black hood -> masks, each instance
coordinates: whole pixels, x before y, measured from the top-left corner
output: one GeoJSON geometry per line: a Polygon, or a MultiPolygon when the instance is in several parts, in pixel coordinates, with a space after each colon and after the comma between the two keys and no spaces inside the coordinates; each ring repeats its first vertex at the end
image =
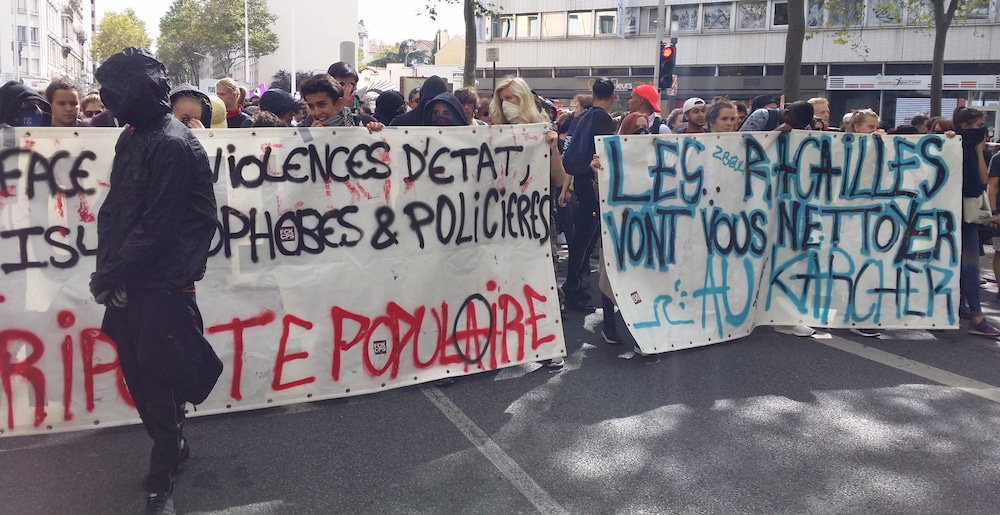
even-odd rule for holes
{"type": "Polygon", "coordinates": [[[170,89],[167,80],[167,73],[162,63],[155,59],[147,50],[130,47],[112,56],[95,71],[95,78],[101,85],[100,93],[103,102],[119,121],[140,128],[147,127],[171,111],[168,93],[170,89]]]}
{"type": "Polygon", "coordinates": [[[449,115],[453,126],[459,126],[468,125],[462,107],[461,102],[452,94],[447,91],[436,96],[428,101],[424,108],[424,125],[432,125],[433,118],[432,109],[432,105],[436,102],[440,101],[445,103],[448,107],[449,115]]]}
{"type": "Polygon", "coordinates": [[[19,126],[16,122],[15,117],[19,109],[22,102],[29,100],[38,100],[44,113],[44,126],[51,126],[51,109],[49,103],[38,93],[23,83],[11,81],[0,87],[0,123],[4,123],[12,126],[19,126]]]}
{"type": "Polygon", "coordinates": [[[212,105],[209,96],[202,92],[195,87],[186,83],[182,83],[169,91],[169,97],[171,104],[179,97],[184,96],[191,97],[199,101],[202,107],[202,115],[199,120],[205,128],[211,127],[212,113],[212,105]]]}
{"type": "Polygon", "coordinates": [[[393,91],[387,91],[380,94],[375,103],[376,107],[374,113],[375,118],[380,122],[387,125],[397,116],[400,110],[405,104],[405,100],[399,92],[393,91]]]}
{"type": "Polygon", "coordinates": [[[431,75],[423,84],[420,89],[420,101],[418,106],[411,111],[398,116],[392,121],[391,125],[398,126],[418,126],[425,125],[423,118],[423,114],[426,107],[436,97],[442,93],[447,92],[447,86],[443,79],[436,75],[431,75]]]}

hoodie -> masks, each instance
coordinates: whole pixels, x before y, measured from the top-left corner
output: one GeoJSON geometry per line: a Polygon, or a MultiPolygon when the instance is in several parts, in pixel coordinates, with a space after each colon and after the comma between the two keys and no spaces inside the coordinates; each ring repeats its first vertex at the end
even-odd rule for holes
{"type": "Polygon", "coordinates": [[[439,102],[443,102],[447,105],[450,122],[446,125],[453,126],[467,126],[468,124],[465,118],[461,103],[452,93],[445,92],[438,95],[428,102],[424,108],[423,125],[439,125],[434,123],[433,106],[439,102]]]}
{"type": "Polygon", "coordinates": [[[51,126],[51,108],[49,103],[38,93],[24,84],[19,82],[9,81],[0,88],[0,125],[21,126],[16,119],[21,103],[28,100],[37,100],[42,107],[43,115],[43,126],[51,126]]]}
{"type": "Polygon", "coordinates": [[[146,51],[130,48],[109,58],[94,74],[102,86],[102,98],[119,120],[132,125],[121,133],[116,146],[110,179],[110,189],[99,212],[98,227],[97,269],[92,277],[91,290],[95,296],[123,285],[129,289],[179,291],[190,286],[204,274],[210,243],[216,228],[216,206],[211,168],[206,152],[188,128],[170,114],[166,69],[146,51]]]}
{"type": "Polygon", "coordinates": [[[183,83],[170,90],[169,95],[171,106],[175,102],[178,97],[185,96],[192,97],[200,102],[202,109],[202,114],[199,120],[205,128],[211,127],[212,121],[212,103],[207,95],[195,87],[187,83],[183,83]]]}
{"type": "Polygon", "coordinates": [[[416,108],[406,113],[396,116],[389,125],[394,126],[420,126],[425,125],[424,120],[424,112],[427,105],[439,95],[447,91],[447,86],[443,79],[436,75],[432,75],[424,83],[421,87],[420,94],[420,102],[416,108]]]}

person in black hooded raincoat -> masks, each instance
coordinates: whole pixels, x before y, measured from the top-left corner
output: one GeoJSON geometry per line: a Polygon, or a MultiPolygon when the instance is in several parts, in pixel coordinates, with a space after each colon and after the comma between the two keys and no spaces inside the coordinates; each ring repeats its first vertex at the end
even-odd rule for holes
{"type": "Polygon", "coordinates": [[[190,452],[182,433],[185,402],[200,403],[209,395],[223,366],[203,336],[202,319],[195,300],[194,283],[203,276],[216,222],[216,205],[208,155],[189,129],[171,115],[166,69],[146,50],[129,48],[109,58],[94,74],[102,86],[101,99],[117,119],[127,124],[116,145],[108,193],[99,211],[97,265],[89,286],[96,300],[107,307],[101,329],[117,343],[121,369],[139,415],[153,443],[147,480],[147,513],[173,513],[171,494],[178,465],[190,452]]]}
{"type": "Polygon", "coordinates": [[[427,125],[424,115],[426,106],[438,95],[447,91],[447,86],[443,79],[435,75],[431,75],[422,85],[420,91],[420,102],[416,108],[408,112],[399,115],[394,118],[390,124],[392,126],[420,126],[427,125]]]}
{"type": "Polygon", "coordinates": [[[36,126],[47,127],[51,126],[51,108],[48,102],[37,92],[22,83],[11,81],[0,87],[0,127],[7,126],[21,127],[26,126],[36,126]]]}

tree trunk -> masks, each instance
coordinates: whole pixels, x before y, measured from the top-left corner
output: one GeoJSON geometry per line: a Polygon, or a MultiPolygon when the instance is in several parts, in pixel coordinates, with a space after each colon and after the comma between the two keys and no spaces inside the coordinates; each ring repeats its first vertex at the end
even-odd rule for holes
{"type": "Polygon", "coordinates": [[[475,86],[475,77],[477,58],[477,35],[474,5],[476,0],[464,0],[465,36],[466,41],[465,56],[465,61],[463,77],[463,86],[475,86]]]}
{"type": "Polygon", "coordinates": [[[946,39],[948,28],[947,22],[943,23],[935,21],[935,30],[930,91],[930,117],[942,116],[943,70],[944,72],[944,55],[946,39]]]}
{"type": "Polygon", "coordinates": [[[786,43],[782,92],[787,102],[793,102],[799,99],[800,93],[801,71],[804,37],[805,39],[805,19],[804,0],[788,0],[788,27],[786,37],[786,43]]]}

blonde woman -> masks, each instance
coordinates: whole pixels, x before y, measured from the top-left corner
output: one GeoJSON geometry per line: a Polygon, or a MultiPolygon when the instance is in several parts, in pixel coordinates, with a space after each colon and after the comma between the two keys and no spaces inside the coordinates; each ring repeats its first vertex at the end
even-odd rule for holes
{"type": "Polygon", "coordinates": [[[490,115],[493,125],[504,124],[540,123],[548,121],[535,102],[535,96],[526,82],[518,77],[508,77],[499,83],[496,88],[490,106],[490,115]]]}
{"type": "MultiPolygon", "coordinates": [[[[490,116],[493,125],[514,124],[545,123],[549,121],[536,104],[534,95],[525,81],[517,77],[510,77],[497,84],[490,106],[490,116]]],[[[555,187],[561,184],[568,184],[557,147],[558,134],[549,128],[545,133],[546,141],[550,146],[549,152],[551,173],[550,177],[551,191],[555,192],[555,187]]],[[[554,206],[549,218],[550,222],[549,238],[552,249],[553,266],[556,270],[556,233],[554,225],[554,206]]],[[[564,361],[561,357],[540,362],[549,370],[558,370],[564,367],[564,361]]]]}
{"type": "Polygon", "coordinates": [[[225,103],[227,126],[229,128],[241,128],[244,123],[250,124],[252,119],[250,115],[242,111],[241,100],[242,95],[240,86],[231,78],[223,78],[216,83],[216,95],[225,103]]]}
{"type": "Polygon", "coordinates": [[[851,132],[865,134],[874,134],[880,136],[885,136],[885,131],[879,128],[880,118],[872,109],[861,109],[859,110],[854,110],[847,126],[847,132],[851,132]]]}

